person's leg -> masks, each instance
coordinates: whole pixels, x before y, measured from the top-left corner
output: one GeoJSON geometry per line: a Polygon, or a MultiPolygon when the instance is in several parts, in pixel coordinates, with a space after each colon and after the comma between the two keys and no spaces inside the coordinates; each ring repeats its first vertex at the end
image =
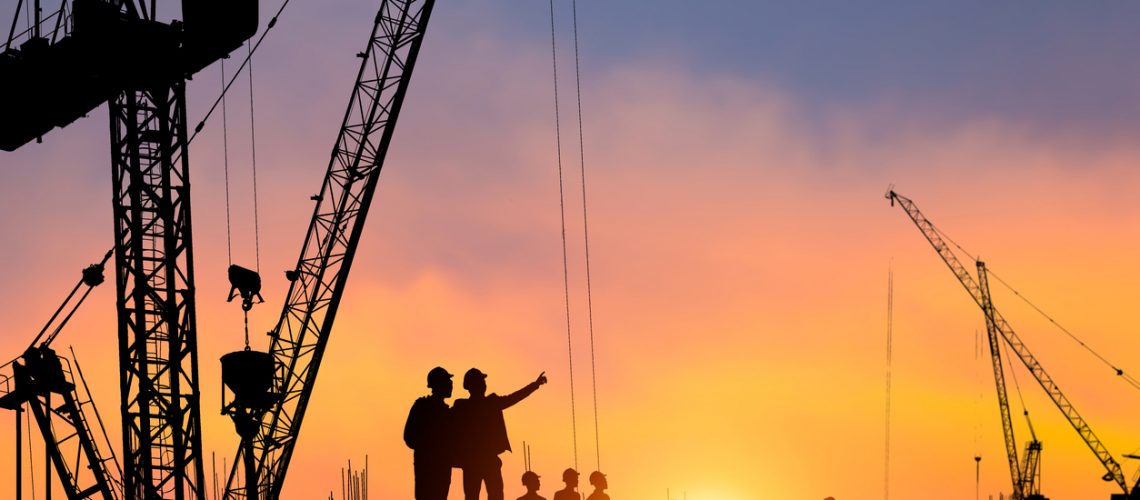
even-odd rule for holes
{"type": "Polygon", "coordinates": [[[463,473],[463,487],[465,500],[478,500],[480,492],[480,488],[482,480],[481,474],[479,474],[479,468],[472,463],[462,469],[463,473]]]}
{"type": "Polygon", "coordinates": [[[504,496],[504,487],[501,472],[502,461],[496,457],[489,463],[485,474],[488,493],[488,500],[503,500],[504,496]]]}

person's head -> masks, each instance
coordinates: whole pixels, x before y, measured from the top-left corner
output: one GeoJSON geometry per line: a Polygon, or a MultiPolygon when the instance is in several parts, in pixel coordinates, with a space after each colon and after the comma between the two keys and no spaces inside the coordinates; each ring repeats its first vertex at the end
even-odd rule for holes
{"type": "Polygon", "coordinates": [[[523,473],[521,480],[522,484],[526,487],[528,492],[534,492],[538,490],[540,486],[540,476],[532,471],[527,471],[523,473]]]}
{"type": "Polygon", "coordinates": [[[473,396],[481,396],[485,395],[486,389],[486,384],[485,379],[488,376],[476,368],[470,368],[465,374],[463,381],[463,388],[469,392],[473,396]]]}
{"type": "Polygon", "coordinates": [[[579,473],[575,469],[571,468],[567,468],[562,475],[562,479],[567,486],[572,489],[576,488],[578,486],[579,478],[579,473]]]}
{"type": "Polygon", "coordinates": [[[595,471],[590,474],[589,479],[590,484],[594,486],[596,489],[601,490],[608,488],[607,480],[605,475],[599,471],[595,471]]]}
{"type": "Polygon", "coordinates": [[[432,394],[446,398],[451,397],[453,388],[452,376],[454,376],[441,367],[435,367],[427,374],[427,386],[432,389],[432,394]]]}

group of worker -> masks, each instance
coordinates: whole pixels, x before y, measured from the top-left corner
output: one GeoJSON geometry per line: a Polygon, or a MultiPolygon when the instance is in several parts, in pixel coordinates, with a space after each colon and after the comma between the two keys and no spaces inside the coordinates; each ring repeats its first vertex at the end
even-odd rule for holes
{"type": "MultiPolygon", "coordinates": [[[[447,500],[453,467],[462,469],[464,500],[478,500],[482,489],[486,487],[488,500],[504,500],[504,491],[499,454],[510,449],[503,411],[529,396],[547,381],[544,373],[522,388],[508,395],[487,394],[486,374],[475,368],[468,370],[463,377],[463,387],[469,394],[469,398],[456,400],[450,408],[445,400],[451,397],[453,388],[452,375],[440,366],[429,371],[426,382],[432,394],[417,399],[410,410],[404,431],[404,441],[413,451],[416,500],[447,500]]],[[[580,500],[582,496],[577,492],[578,472],[568,468],[562,476],[567,488],[556,493],[553,500],[580,500]]],[[[532,471],[523,474],[522,481],[528,492],[519,500],[546,500],[537,494],[540,477],[532,471]]],[[[596,488],[587,500],[609,500],[605,476],[598,471],[590,475],[590,482],[596,488]]]]}
{"type": "MultiPolygon", "coordinates": [[[[565,488],[555,493],[553,500],[581,500],[581,493],[577,492],[579,472],[572,468],[568,468],[563,473],[563,480],[565,484],[565,488]]],[[[526,471],[522,476],[522,483],[528,491],[517,500],[547,500],[537,493],[540,486],[539,476],[532,471],[526,471]]],[[[589,477],[590,483],[595,489],[587,498],[587,500],[609,500],[609,496],[604,492],[608,487],[606,476],[599,471],[595,471],[589,477]]]]}

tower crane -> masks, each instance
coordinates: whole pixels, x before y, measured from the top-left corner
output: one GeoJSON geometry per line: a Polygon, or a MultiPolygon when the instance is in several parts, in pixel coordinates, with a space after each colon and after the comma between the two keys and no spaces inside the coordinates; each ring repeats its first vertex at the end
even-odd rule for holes
{"type": "Polygon", "coordinates": [[[995,381],[998,391],[998,399],[1012,480],[1014,487],[1012,496],[1014,500],[1047,500],[1040,493],[1040,458],[1042,447],[1026,411],[1025,414],[1031,438],[1027,443],[1023,462],[1019,466],[1009,404],[1004,380],[1003,365],[1001,358],[1000,329],[994,319],[997,315],[989,292],[988,277],[983,261],[977,261],[978,289],[987,327],[987,337],[992,359],[995,381]]]}
{"type": "Polygon", "coordinates": [[[238,448],[227,482],[225,498],[246,498],[246,483],[256,481],[259,498],[278,499],[306,411],[364,225],[416,61],[435,0],[382,0],[365,50],[357,55],[362,62],[319,194],[312,197],[316,204],[297,264],[285,274],[291,285],[279,320],[269,334],[271,338],[270,354],[281,368],[279,398],[265,414],[253,446],[257,466],[255,479],[241,475],[244,448],[238,448]]]}
{"type": "MultiPolygon", "coordinates": [[[[999,337],[1010,347],[1106,470],[1103,479],[1117,484],[1123,493],[1111,495],[1113,500],[1131,500],[1140,498],[1140,482],[1129,488],[1120,465],[1097,436],[1000,313],[994,307],[989,294],[987,272],[983,262],[976,262],[978,278],[974,279],[962,264],[940,235],[940,231],[926,218],[912,201],[890,189],[886,195],[893,207],[896,201],[922,233],[985,315],[991,353],[995,368],[995,382],[998,388],[999,403],[1002,408],[1003,430],[1015,497],[1028,499],[1028,494],[1036,494],[1035,487],[1033,492],[1026,491],[1026,486],[1036,484],[1035,477],[1025,478],[1019,467],[1001,370],[1001,363],[998,352],[999,337]]],[[[1030,450],[1027,457],[1025,471],[1035,476],[1038,469],[1037,460],[1041,449],[1030,450]]]]}
{"type": "Polygon", "coordinates": [[[115,249],[124,497],[135,498],[203,499],[206,495],[202,458],[187,140],[185,85],[188,77],[241,45],[257,31],[257,0],[181,0],[183,21],[160,22],[157,0],[72,0],[63,0],[54,15],[54,29],[45,31],[40,0],[34,0],[30,29],[17,34],[15,29],[19,11],[28,0],[17,0],[17,10],[7,42],[0,49],[0,149],[12,151],[56,127],[65,126],[104,102],[109,102],[115,249]]]}

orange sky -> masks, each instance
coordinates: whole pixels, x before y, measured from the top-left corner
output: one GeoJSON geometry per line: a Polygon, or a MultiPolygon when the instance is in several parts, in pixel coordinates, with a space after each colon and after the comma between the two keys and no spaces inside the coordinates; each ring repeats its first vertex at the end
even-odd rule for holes
{"type": "MultiPolygon", "coordinates": [[[[1025,128],[996,114],[947,123],[888,102],[834,109],[809,127],[802,97],[768,81],[705,73],[665,60],[640,60],[593,75],[583,90],[601,459],[614,499],[662,498],[667,488],[695,500],[882,498],[884,476],[886,282],[889,265],[895,274],[890,490],[892,498],[967,498],[974,494],[974,455],[980,453],[982,495],[1009,489],[989,361],[974,359],[974,332],[984,328],[981,314],[906,216],[881,197],[890,183],[915,202],[935,224],[1090,345],[1129,371],[1140,352],[1130,298],[1140,283],[1137,234],[1140,148],[1112,140],[1097,141],[1060,123],[1046,131],[1025,128]]],[[[411,453],[400,440],[403,422],[429,368],[440,364],[459,375],[474,365],[487,372],[490,391],[510,392],[545,371],[551,383],[506,414],[513,445],[530,444],[549,498],[573,456],[548,48],[510,44],[486,30],[431,31],[381,182],[287,481],[288,500],[323,498],[339,485],[339,468],[369,458],[373,498],[411,497],[411,453]]],[[[18,354],[58,304],[84,266],[100,257],[111,241],[105,110],[0,158],[3,277],[0,308],[7,320],[0,353],[18,354]]],[[[279,271],[293,266],[349,86],[354,51],[368,26],[361,25],[337,52],[346,55],[290,69],[267,48],[268,69],[257,74],[259,199],[265,304],[252,311],[253,331],[267,330],[277,316],[286,282],[279,271]],[[273,84],[312,79],[303,99],[273,84]]],[[[205,449],[228,458],[237,446],[232,424],[218,413],[219,356],[242,346],[238,305],[225,303],[226,240],[219,125],[213,122],[191,151],[205,449]]],[[[1140,398],[1010,293],[993,284],[996,304],[1114,454],[1132,453],[1140,444],[1132,426],[1140,398]]],[[[1017,373],[1043,449],[1043,490],[1052,499],[1106,498],[1113,491],[1093,457],[1023,370],[1017,373]]],[[[575,134],[562,139],[568,178],[571,314],[580,470],[596,467],[575,134]]],[[[113,437],[119,443],[112,288],[98,288],[57,345],[74,345],[113,437]]],[[[247,132],[230,135],[235,263],[254,265],[247,132]]],[[[519,497],[522,454],[503,455],[508,498],[519,497]]],[[[210,68],[194,80],[190,98],[196,111],[215,96],[210,68]]],[[[0,471],[12,471],[12,425],[0,425],[0,471]]],[[[248,110],[231,111],[231,129],[248,127],[248,110]]],[[[0,490],[9,490],[13,475],[2,473],[0,490]]]]}

